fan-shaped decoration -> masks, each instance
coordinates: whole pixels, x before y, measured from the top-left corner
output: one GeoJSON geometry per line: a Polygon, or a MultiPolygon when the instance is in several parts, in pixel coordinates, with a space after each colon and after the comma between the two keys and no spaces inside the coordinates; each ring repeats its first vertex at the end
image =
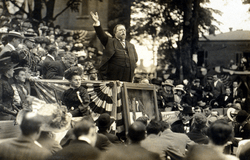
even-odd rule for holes
{"type": "MultiPolygon", "coordinates": [[[[121,98],[122,96],[120,83],[116,82],[103,82],[103,83],[92,81],[88,81],[90,82],[83,81],[82,84],[83,87],[86,88],[91,100],[90,106],[93,112],[101,114],[102,113],[108,113],[113,117],[115,117],[116,121],[117,132],[119,133],[123,131],[124,131],[124,123],[122,115],[122,102],[121,98]],[[116,96],[113,95],[113,90],[116,89],[116,96]],[[117,97],[117,100],[112,98],[117,97]],[[115,106],[114,108],[114,104],[116,104],[115,106]]],[[[56,83],[52,81],[51,82],[45,81],[47,82],[41,81],[36,81],[35,84],[35,89],[37,93],[39,99],[43,100],[47,103],[56,103],[57,101],[61,101],[61,99],[62,95],[65,90],[69,89],[69,86],[62,83],[56,83]]]]}

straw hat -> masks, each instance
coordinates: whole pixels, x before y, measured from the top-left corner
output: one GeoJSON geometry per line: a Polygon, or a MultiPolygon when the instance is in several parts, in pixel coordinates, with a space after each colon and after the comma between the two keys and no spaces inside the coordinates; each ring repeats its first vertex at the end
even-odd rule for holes
{"type": "Polygon", "coordinates": [[[174,87],[173,82],[173,80],[169,79],[168,79],[164,82],[162,82],[162,86],[170,86],[174,87]]]}
{"type": "Polygon", "coordinates": [[[14,31],[9,31],[8,36],[18,37],[19,38],[24,39],[25,38],[21,33],[14,31]]]}
{"type": "Polygon", "coordinates": [[[180,84],[181,85],[177,85],[174,89],[174,92],[177,92],[179,90],[183,92],[185,95],[186,91],[184,89],[184,85],[180,84]]]}

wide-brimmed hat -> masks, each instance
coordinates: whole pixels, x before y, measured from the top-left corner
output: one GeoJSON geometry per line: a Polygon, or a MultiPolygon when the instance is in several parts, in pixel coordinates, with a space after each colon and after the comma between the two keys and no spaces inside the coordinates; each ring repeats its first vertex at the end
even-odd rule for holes
{"type": "Polygon", "coordinates": [[[111,116],[107,113],[102,113],[104,114],[101,114],[97,120],[94,122],[96,122],[96,126],[103,128],[107,128],[111,126],[114,121],[114,119],[110,117],[111,116]]]}
{"type": "Polygon", "coordinates": [[[173,82],[174,81],[170,79],[166,79],[168,80],[165,80],[165,82],[162,82],[162,86],[169,86],[174,87],[173,82]]]}
{"type": "Polygon", "coordinates": [[[174,92],[178,91],[179,90],[183,92],[185,95],[186,91],[184,89],[184,85],[180,84],[178,85],[174,88],[174,92]]]}
{"type": "Polygon", "coordinates": [[[83,72],[82,68],[77,66],[73,66],[75,67],[71,67],[65,71],[65,77],[67,80],[71,80],[72,76],[77,75],[81,76],[83,72]]]}
{"type": "Polygon", "coordinates": [[[31,28],[30,28],[26,30],[24,34],[25,37],[36,37],[37,35],[35,31],[31,28]]]}
{"type": "Polygon", "coordinates": [[[18,37],[19,38],[24,39],[25,38],[21,33],[14,31],[9,31],[8,36],[18,37]]]}
{"type": "Polygon", "coordinates": [[[16,66],[17,65],[19,64],[17,63],[13,63],[11,57],[12,56],[10,56],[6,57],[0,58],[0,73],[3,73],[16,66]]]}
{"type": "Polygon", "coordinates": [[[43,131],[62,132],[67,130],[71,128],[70,127],[72,116],[70,113],[67,113],[67,109],[66,106],[61,105],[54,103],[56,104],[44,104],[39,108],[35,110],[31,105],[31,110],[26,110],[24,109],[19,112],[17,116],[16,121],[19,124],[21,124],[23,117],[24,114],[28,112],[32,112],[36,113],[37,120],[38,119],[40,119],[42,123],[41,130],[43,131]]]}

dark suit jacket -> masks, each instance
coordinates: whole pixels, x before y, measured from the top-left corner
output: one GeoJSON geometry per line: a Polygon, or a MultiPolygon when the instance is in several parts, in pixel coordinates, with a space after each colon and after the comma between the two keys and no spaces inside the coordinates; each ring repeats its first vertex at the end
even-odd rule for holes
{"type": "Polygon", "coordinates": [[[217,98],[219,97],[217,96],[221,96],[220,95],[225,93],[224,84],[222,82],[218,81],[215,87],[213,83],[212,86],[212,90],[213,88],[212,92],[214,97],[217,98]]]}
{"type": "Polygon", "coordinates": [[[43,160],[52,155],[51,152],[46,149],[41,147],[34,143],[35,142],[30,139],[22,136],[19,137],[14,139],[11,139],[2,143],[0,143],[0,159],[3,160],[18,160],[16,159],[25,160],[43,160]]]}
{"type": "MultiPolygon", "coordinates": [[[[117,49],[122,48],[122,46],[118,39],[109,37],[105,34],[100,25],[99,27],[95,27],[96,33],[101,42],[105,48],[103,52],[103,55],[101,63],[99,67],[98,66],[99,70],[100,78],[104,80],[109,80],[109,77],[107,77],[107,74],[109,71],[108,65],[109,61],[112,57],[117,51],[117,49]]],[[[131,71],[130,76],[131,78],[130,80],[131,82],[134,75],[134,70],[136,66],[136,61],[137,63],[138,58],[134,45],[127,41],[125,41],[126,44],[128,49],[128,53],[130,60],[130,65],[131,71]]],[[[118,78],[117,80],[119,80],[118,78]]]]}
{"type": "MultiPolygon", "coordinates": [[[[242,89],[238,88],[236,90],[236,96],[232,98],[236,99],[240,98],[240,99],[244,98],[243,92],[242,89]]],[[[232,96],[234,91],[232,87],[231,91],[232,89],[232,96]]]]}
{"type": "Polygon", "coordinates": [[[113,143],[119,143],[120,142],[117,136],[113,134],[109,133],[105,131],[101,131],[101,133],[99,129],[98,133],[105,135],[109,140],[110,141],[113,143]]]}
{"type": "Polygon", "coordinates": [[[65,70],[69,68],[69,66],[62,61],[50,61],[47,65],[47,72],[45,76],[45,79],[63,79],[64,73],[65,70]]]}
{"type": "Polygon", "coordinates": [[[85,141],[75,140],[73,140],[69,145],[49,158],[47,159],[52,160],[94,160],[98,159],[100,152],[98,149],[93,147],[85,141]]]}
{"type": "Polygon", "coordinates": [[[216,102],[217,101],[219,105],[219,107],[226,107],[227,104],[232,103],[233,103],[233,99],[232,95],[228,96],[227,100],[225,100],[225,96],[227,95],[224,94],[222,95],[221,95],[217,98],[216,102]]]}
{"type": "MultiPolygon", "coordinates": [[[[97,148],[102,151],[105,150],[110,147],[113,146],[113,145],[106,136],[98,133],[97,136],[97,140],[95,146],[97,148]]],[[[73,129],[70,129],[65,136],[61,141],[60,145],[64,148],[64,147],[68,146],[71,142],[71,141],[75,140],[75,137],[73,133],[73,129]]]]}

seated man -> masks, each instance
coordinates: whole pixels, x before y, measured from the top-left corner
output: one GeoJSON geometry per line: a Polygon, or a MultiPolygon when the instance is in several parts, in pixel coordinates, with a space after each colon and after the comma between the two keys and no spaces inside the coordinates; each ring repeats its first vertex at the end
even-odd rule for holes
{"type": "Polygon", "coordinates": [[[7,141],[0,143],[0,158],[1,160],[22,159],[43,160],[50,156],[51,154],[48,150],[44,148],[36,141],[40,135],[40,128],[42,124],[42,122],[37,119],[36,113],[30,112],[24,114],[23,119],[20,125],[21,133],[21,135],[17,138],[11,139],[7,141]]]}

